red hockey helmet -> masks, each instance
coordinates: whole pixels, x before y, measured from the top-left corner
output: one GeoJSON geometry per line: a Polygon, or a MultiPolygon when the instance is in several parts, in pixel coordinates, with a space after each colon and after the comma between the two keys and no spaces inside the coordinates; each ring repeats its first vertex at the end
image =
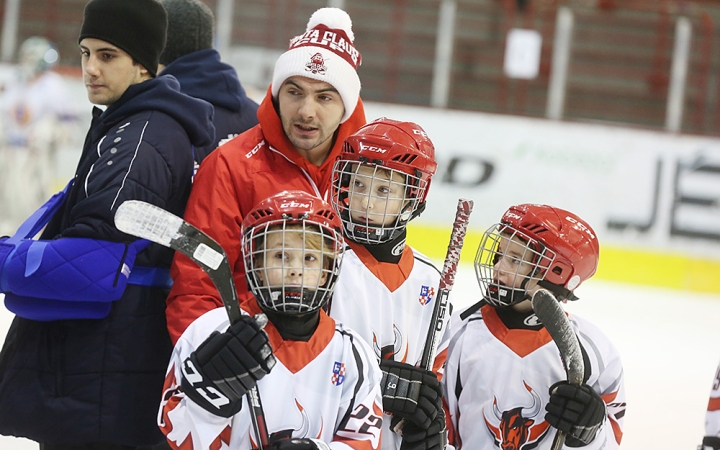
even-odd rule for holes
{"type": "Polygon", "coordinates": [[[244,218],[242,248],[248,285],[262,307],[281,312],[296,314],[314,311],[324,306],[331,296],[339,273],[343,250],[342,225],[337,215],[328,203],[303,191],[283,191],[264,200],[254,207],[244,218]]]}
{"type": "Polygon", "coordinates": [[[380,118],[365,125],[345,140],[341,153],[334,166],[331,200],[343,223],[347,236],[358,242],[369,244],[378,244],[392,240],[403,231],[408,221],[417,216],[424,210],[431,179],[437,168],[434,146],[424,130],[416,123],[380,118]],[[392,208],[393,201],[398,204],[400,208],[392,208]]]}
{"type": "Polygon", "coordinates": [[[571,212],[547,205],[521,204],[507,209],[500,222],[486,231],[481,241],[475,261],[476,275],[481,286],[486,293],[486,301],[497,306],[506,306],[530,298],[524,290],[520,291],[499,283],[497,261],[503,256],[500,243],[503,238],[518,237],[525,247],[522,253],[522,259],[532,264],[532,270],[525,277],[522,286],[530,279],[534,279],[542,286],[550,290],[560,299],[578,299],[572,293],[581,283],[589,278],[596,272],[599,261],[599,245],[596,234],[587,222],[571,212]]]}

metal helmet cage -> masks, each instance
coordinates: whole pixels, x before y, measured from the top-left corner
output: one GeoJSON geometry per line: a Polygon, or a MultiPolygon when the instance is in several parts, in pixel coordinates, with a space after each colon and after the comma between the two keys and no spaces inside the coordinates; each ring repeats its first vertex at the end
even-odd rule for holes
{"type": "Polygon", "coordinates": [[[325,201],[301,191],[284,191],[263,201],[247,214],[243,222],[242,252],[244,259],[248,286],[263,308],[283,313],[300,314],[316,311],[324,306],[330,298],[339,274],[344,244],[341,231],[342,226],[336,214],[325,201]]]}
{"type": "Polygon", "coordinates": [[[345,140],[341,153],[333,168],[331,199],[333,207],[339,214],[347,237],[359,243],[375,245],[391,241],[403,233],[408,221],[423,212],[431,179],[437,168],[433,145],[422,128],[413,123],[381,118],[364,126],[345,140]]]}
{"type": "Polygon", "coordinates": [[[492,226],[484,234],[479,245],[474,264],[478,282],[487,302],[494,306],[508,306],[529,298],[527,287],[531,280],[554,293],[559,300],[577,300],[573,292],[583,281],[595,274],[599,260],[599,246],[596,235],[589,224],[574,214],[564,210],[545,205],[522,204],[508,209],[499,223],[492,226]],[[506,250],[512,240],[512,253],[506,250]]]}

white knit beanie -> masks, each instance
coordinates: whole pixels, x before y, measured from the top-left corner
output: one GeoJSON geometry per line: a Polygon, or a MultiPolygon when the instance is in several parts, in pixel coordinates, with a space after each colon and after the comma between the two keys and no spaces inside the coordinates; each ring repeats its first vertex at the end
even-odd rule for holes
{"type": "Polygon", "coordinates": [[[357,71],[362,59],[360,54],[353,45],[354,37],[351,20],[348,14],[341,8],[320,8],[311,16],[304,34],[291,39],[288,51],[281,55],[275,65],[271,89],[272,96],[276,99],[281,85],[291,76],[301,76],[329,83],[340,93],[345,109],[341,123],[346,121],[353,113],[357,104],[361,86],[357,71]]]}

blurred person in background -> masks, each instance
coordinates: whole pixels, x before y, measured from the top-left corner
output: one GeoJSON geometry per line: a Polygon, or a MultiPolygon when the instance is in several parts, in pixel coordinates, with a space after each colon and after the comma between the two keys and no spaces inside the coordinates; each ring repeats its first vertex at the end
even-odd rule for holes
{"type": "Polygon", "coordinates": [[[232,138],[258,124],[257,113],[258,105],[246,95],[234,68],[220,60],[220,54],[213,47],[214,15],[211,9],[199,0],[160,0],[168,14],[168,23],[167,44],[160,57],[159,72],[174,76],[180,83],[181,92],[206,101],[212,104],[214,108],[213,122],[216,130],[216,138],[212,145],[206,148],[196,149],[196,162],[201,162],[208,153],[216,148],[220,141],[232,138]]]}
{"type": "Polygon", "coordinates": [[[0,94],[0,236],[15,229],[19,223],[45,201],[56,188],[56,153],[59,147],[70,142],[74,133],[79,132],[76,113],[72,110],[68,89],[62,77],[53,70],[60,58],[54,44],[42,37],[31,37],[23,42],[19,50],[15,79],[7,84],[0,94]]]}

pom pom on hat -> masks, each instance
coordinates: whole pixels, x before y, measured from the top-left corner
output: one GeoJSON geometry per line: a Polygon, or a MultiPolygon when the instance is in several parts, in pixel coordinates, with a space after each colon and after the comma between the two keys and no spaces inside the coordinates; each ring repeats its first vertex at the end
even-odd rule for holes
{"type": "Polygon", "coordinates": [[[291,39],[288,51],[281,55],[276,62],[273,75],[271,91],[273,98],[277,98],[280,87],[291,76],[301,76],[329,83],[340,93],[345,109],[345,113],[340,122],[345,122],[353,113],[357,104],[361,86],[357,71],[362,59],[360,54],[353,45],[354,37],[351,18],[343,9],[327,7],[318,10],[309,18],[306,33],[291,39]]]}
{"type": "Polygon", "coordinates": [[[338,8],[326,7],[317,10],[309,19],[306,29],[308,31],[314,28],[318,25],[323,24],[329,28],[344,30],[351,42],[354,42],[354,35],[352,29],[352,22],[350,16],[343,10],[338,8]]]}

